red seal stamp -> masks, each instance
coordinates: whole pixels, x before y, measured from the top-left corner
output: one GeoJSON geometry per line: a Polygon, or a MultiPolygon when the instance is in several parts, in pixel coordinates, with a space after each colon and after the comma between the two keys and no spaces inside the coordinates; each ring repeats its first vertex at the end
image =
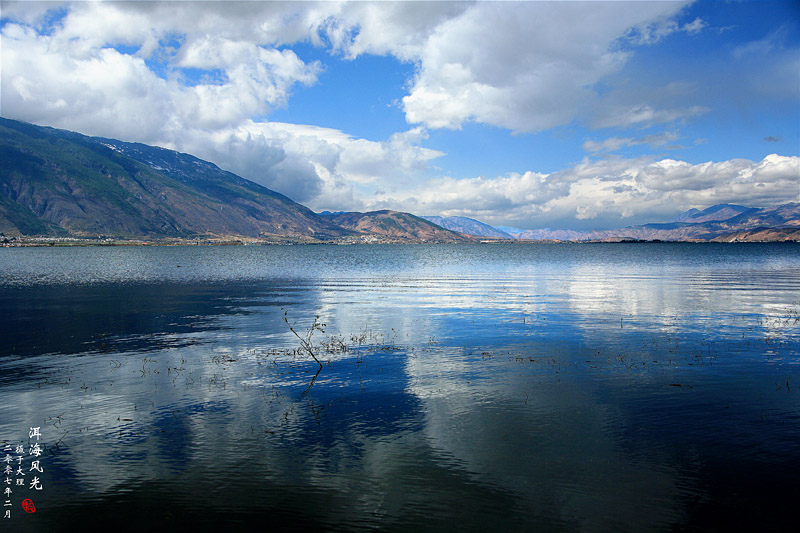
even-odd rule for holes
{"type": "Polygon", "coordinates": [[[27,513],[32,513],[36,512],[36,509],[34,504],[32,500],[30,499],[24,499],[21,503],[23,510],[27,513]]]}

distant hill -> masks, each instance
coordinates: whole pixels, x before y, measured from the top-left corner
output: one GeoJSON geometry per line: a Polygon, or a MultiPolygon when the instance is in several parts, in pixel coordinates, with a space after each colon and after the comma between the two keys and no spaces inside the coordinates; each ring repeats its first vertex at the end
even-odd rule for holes
{"type": "Polygon", "coordinates": [[[571,230],[558,230],[543,229],[539,230],[529,230],[513,233],[512,236],[517,239],[524,240],[546,240],[569,241],[573,241],[586,240],[588,233],[586,232],[571,230]]]}
{"type": "Polygon", "coordinates": [[[665,223],[654,223],[627,227],[619,229],[598,231],[547,230],[530,230],[514,235],[517,239],[530,240],[598,241],[641,240],[686,241],[767,240],[797,240],[796,230],[800,229],[800,203],[789,203],[778,206],[766,208],[752,208],[727,204],[716,205],[703,210],[690,210],[678,217],[681,221],[665,223]]]}
{"type": "Polygon", "coordinates": [[[731,218],[719,222],[721,227],[728,230],[751,230],[760,227],[780,228],[781,227],[800,227],[800,203],[788,203],[781,205],[772,207],[757,209],[758,208],[749,209],[731,218]]]}
{"type": "Polygon", "coordinates": [[[788,242],[800,242],[800,228],[795,229],[789,228],[780,228],[776,229],[770,228],[756,228],[756,229],[723,234],[710,240],[713,242],[788,242]]]}
{"type": "Polygon", "coordinates": [[[257,238],[326,240],[354,234],[284,196],[192,156],[160,148],[110,139],[88,137],[76,133],[0,118],[0,231],[8,236],[18,235],[148,237],[243,236],[257,238]]]}
{"type": "Polygon", "coordinates": [[[702,210],[690,209],[677,217],[671,222],[701,223],[712,221],[722,221],[727,220],[744,212],[753,209],[747,207],[731,204],[718,204],[702,210]]]}
{"type": "Polygon", "coordinates": [[[515,238],[517,238],[513,235],[516,233],[521,233],[525,231],[525,230],[519,228],[504,226],[492,226],[496,229],[505,233],[515,238]]]}
{"type": "Polygon", "coordinates": [[[714,207],[705,210],[706,214],[698,217],[701,221],[709,214],[724,212],[735,214],[726,220],[713,217],[710,221],[692,223],[688,222],[660,224],[648,224],[604,232],[591,232],[590,239],[616,238],[628,238],[650,240],[710,240],[737,232],[749,232],[757,229],[762,230],[766,228],[777,229],[800,229],[800,203],[790,203],[774,207],[762,208],[727,209],[728,205],[714,211],[714,207]]]}
{"type": "Polygon", "coordinates": [[[489,225],[471,218],[454,216],[447,217],[435,216],[423,216],[420,217],[446,229],[469,235],[488,238],[509,239],[514,238],[507,233],[489,225]]]}
{"type": "Polygon", "coordinates": [[[473,240],[468,236],[446,229],[420,217],[408,213],[386,210],[363,213],[353,212],[325,216],[330,220],[341,227],[367,234],[389,238],[402,241],[429,242],[467,242],[473,240]]]}

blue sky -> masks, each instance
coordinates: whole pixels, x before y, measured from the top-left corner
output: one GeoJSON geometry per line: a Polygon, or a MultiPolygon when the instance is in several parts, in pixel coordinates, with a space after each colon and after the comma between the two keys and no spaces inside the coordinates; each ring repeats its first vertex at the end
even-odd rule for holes
{"type": "Polygon", "coordinates": [[[724,203],[764,206],[800,200],[800,2],[153,2],[2,2],[2,116],[99,135],[154,144],[188,152],[285,194],[315,210],[399,209],[422,215],[465,215],[493,224],[525,228],[602,229],[669,219],[686,209],[724,203]]]}

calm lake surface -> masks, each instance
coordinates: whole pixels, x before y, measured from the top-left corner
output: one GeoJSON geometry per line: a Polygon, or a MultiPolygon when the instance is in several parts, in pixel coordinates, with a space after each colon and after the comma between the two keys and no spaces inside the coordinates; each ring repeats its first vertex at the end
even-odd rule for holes
{"type": "Polygon", "coordinates": [[[787,244],[450,245],[41,248],[0,248],[0,439],[14,471],[5,484],[9,531],[72,531],[88,526],[162,527],[184,525],[205,531],[230,524],[239,529],[549,531],[713,530],[800,527],[795,510],[800,495],[800,246],[787,244]],[[284,319],[310,344],[323,369],[304,350],[284,319]],[[35,502],[36,513],[25,513],[22,500],[35,502]],[[16,483],[18,463],[24,467],[24,485],[16,483]],[[37,441],[44,452],[39,458],[29,452],[37,441]],[[317,315],[325,330],[312,329],[317,315]]]}

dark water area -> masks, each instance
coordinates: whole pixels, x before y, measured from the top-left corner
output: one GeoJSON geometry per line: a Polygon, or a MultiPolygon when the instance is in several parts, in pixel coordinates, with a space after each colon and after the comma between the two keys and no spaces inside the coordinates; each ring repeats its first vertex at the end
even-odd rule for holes
{"type": "Polygon", "coordinates": [[[6,461],[3,531],[70,531],[84,527],[158,528],[183,525],[200,530],[431,530],[640,531],[798,528],[794,507],[800,496],[800,249],[790,244],[663,244],[158,247],[0,249],[0,440],[6,461]],[[291,326],[323,364],[316,365],[291,326]],[[36,504],[34,514],[22,509],[26,498],[36,504]]]}

